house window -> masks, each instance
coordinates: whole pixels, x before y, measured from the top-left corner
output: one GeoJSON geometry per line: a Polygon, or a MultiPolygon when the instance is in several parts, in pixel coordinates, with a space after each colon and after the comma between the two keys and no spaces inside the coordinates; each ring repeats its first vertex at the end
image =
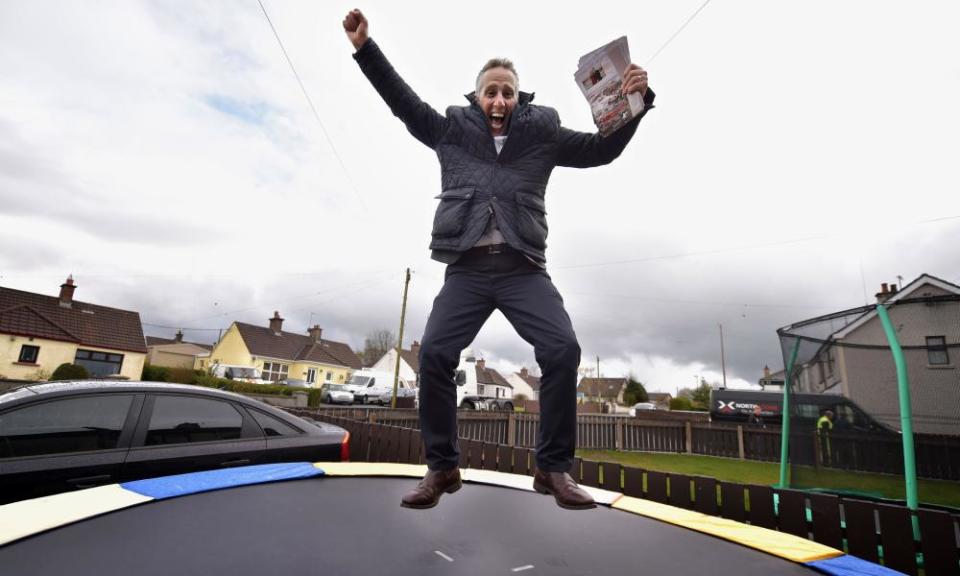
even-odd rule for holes
{"type": "Polygon", "coordinates": [[[287,379],[288,373],[288,365],[272,362],[264,362],[263,371],[262,379],[276,382],[287,379]]]}
{"type": "Polygon", "coordinates": [[[32,364],[36,364],[37,362],[39,351],[39,346],[27,345],[22,345],[18,362],[32,364]]]}
{"type": "Polygon", "coordinates": [[[85,367],[91,376],[107,376],[119,374],[122,366],[124,356],[120,354],[115,354],[106,352],[78,349],[76,354],[74,363],[85,367]]]}
{"type": "Polygon", "coordinates": [[[314,384],[316,381],[317,370],[314,368],[308,368],[306,378],[306,382],[309,384],[314,384]]]}
{"type": "Polygon", "coordinates": [[[944,336],[930,336],[926,338],[926,344],[928,355],[928,361],[929,365],[950,365],[949,356],[946,344],[946,340],[944,336]]]}

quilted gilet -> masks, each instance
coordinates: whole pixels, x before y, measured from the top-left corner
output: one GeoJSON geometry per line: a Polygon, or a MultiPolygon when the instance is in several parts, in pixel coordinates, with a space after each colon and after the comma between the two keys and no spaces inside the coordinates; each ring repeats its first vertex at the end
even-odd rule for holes
{"type": "MultiPolygon", "coordinates": [[[[545,191],[554,166],[588,167],[609,163],[620,154],[636,130],[639,117],[607,138],[562,128],[555,109],[531,104],[534,95],[522,92],[509,121],[508,137],[499,156],[485,117],[473,94],[466,95],[470,105],[449,107],[443,116],[421,100],[396,72],[371,38],[354,55],[363,72],[397,117],[403,121],[412,135],[435,151],[441,164],[441,190],[433,224],[431,247],[433,259],[451,264],[464,251],[474,246],[493,217],[506,242],[541,265],[545,265],[548,229],[545,206],[545,191]]],[[[647,100],[652,104],[653,92],[648,90],[647,100]]]]}

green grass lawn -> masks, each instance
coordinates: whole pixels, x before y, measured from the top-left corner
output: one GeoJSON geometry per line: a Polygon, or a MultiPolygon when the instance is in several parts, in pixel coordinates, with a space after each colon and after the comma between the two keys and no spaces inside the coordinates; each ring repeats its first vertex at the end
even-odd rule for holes
{"type": "MultiPolygon", "coordinates": [[[[586,460],[612,462],[650,470],[711,477],[720,480],[745,484],[773,485],[779,483],[779,464],[699,455],[589,450],[578,450],[576,455],[586,460]]],[[[849,490],[869,493],[882,497],[901,500],[905,498],[902,478],[886,475],[825,470],[817,471],[816,476],[812,473],[804,478],[805,483],[826,488],[842,486],[849,490]]],[[[960,508],[960,482],[926,480],[920,479],[918,485],[920,502],[960,508]]]]}

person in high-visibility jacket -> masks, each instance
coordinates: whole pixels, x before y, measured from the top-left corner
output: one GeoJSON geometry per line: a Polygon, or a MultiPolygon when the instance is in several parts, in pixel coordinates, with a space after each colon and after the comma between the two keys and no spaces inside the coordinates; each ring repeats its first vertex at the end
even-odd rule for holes
{"type": "Polygon", "coordinates": [[[822,464],[828,465],[832,463],[832,455],[830,435],[833,428],[833,412],[827,409],[817,421],[817,435],[820,448],[820,459],[822,464]]]}

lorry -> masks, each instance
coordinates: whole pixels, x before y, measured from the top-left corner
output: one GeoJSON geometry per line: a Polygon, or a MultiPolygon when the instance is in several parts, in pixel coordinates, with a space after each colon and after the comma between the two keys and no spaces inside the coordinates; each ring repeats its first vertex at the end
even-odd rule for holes
{"type": "Polygon", "coordinates": [[[476,357],[469,348],[461,353],[459,364],[456,371],[455,379],[457,386],[457,405],[460,409],[471,410],[500,410],[513,411],[514,406],[511,398],[492,395],[480,387],[485,385],[479,383],[477,374],[476,357]]]}
{"type": "MultiPolygon", "coordinates": [[[[834,415],[834,428],[839,429],[887,433],[896,432],[875,419],[850,399],[841,395],[792,393],[790,397],[791,407],[791,422],[804,427],[814,427],[818,418],[829,409],[834,415]]],[[[783,407],[783,392],[731,389],[712,389],[710,400],[710,414],[712,422],[747,423],[754,410],[759,407],[761,417],[765,423],[778,426],[782,423],[783,407]]]]}

